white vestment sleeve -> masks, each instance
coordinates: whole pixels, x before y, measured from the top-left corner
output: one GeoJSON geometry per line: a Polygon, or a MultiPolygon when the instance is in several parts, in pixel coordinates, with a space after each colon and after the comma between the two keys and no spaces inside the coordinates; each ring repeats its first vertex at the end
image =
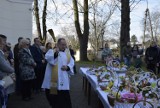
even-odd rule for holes
{"type": "Polygon", "coordinates": [[[67,72],[71,75],[74,75],[73,66],[74,68],[74,59],[71,57],[69,64],[67,65],[70,69],[71,70],[67,72]]]}
{"type": "Polygon", "coordinates": [[[48,50],[49,51],[45,54],[45,58],[50,65],[56,65],[57,61],[57,57],[55,60],[54,57],[54,51],[55,50],[52,49],[48,50]]]}

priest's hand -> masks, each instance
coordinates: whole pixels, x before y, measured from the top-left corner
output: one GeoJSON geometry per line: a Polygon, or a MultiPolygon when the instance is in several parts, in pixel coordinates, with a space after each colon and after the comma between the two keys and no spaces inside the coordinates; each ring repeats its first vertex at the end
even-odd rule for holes
{"type": "Polygon", "coordinates": [[[70,67],[69,66],[65,66],[65,65],[61,67],[62,71],[70,71],[70,67]]]}
{"type": "Polygon", "coordinates": [[[67,71],[68,67],[69,66],[65,66],[65,65],[61,67],[62,72],[63,71],[67,71]]]}
{"type": "Polygon", "coordinates": [[[60,52],[59,51],[59,48],[55,48],[56,53],[60,52]]]}

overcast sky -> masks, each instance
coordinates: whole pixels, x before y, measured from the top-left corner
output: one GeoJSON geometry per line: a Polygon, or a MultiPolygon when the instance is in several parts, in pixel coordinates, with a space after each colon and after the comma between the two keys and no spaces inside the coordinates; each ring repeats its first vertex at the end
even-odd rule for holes
{"type": "MultiPolygon", "coordinates": [[[[69,0],[55,0],[58,7],[58,12],[62,13],[61,14],[61,15],[53,13],[53,12],[55,9],[55,7],[52,1],[53,0],[49,0],[48,5],[48,7],[49,13],[47,14],[49,19],[47,19],[47,25],[48,29],[52,28],[55,32],[55,35],[59,35],[61,27],[72,25],[73,25],[73,14],[72,16],[73,10],[71,10],[72,2],[73,1],[69,0]],[[65,14],[67,11],[67,15],[65,14]],[[65,4],[66,2],[67,1],[67,4],[65,4]],[[65,16],[60,16],[63,15],[65,16]]],[[[143,29],[141,23],[140,23],[144,17],[145,11],[147,7],[147,4],[145,0],[144,0],[138,4],[131,13],[131,22],[130,29],[131,29],[130,33],[131,35],[135,34],[138,38],[140,41],[140,36],[144,35],[143,34],[143,29]]],[[[151,12],[155,10],[159,10],[160,12],[160,0],[148,0],[148,7],[150,11],[151,12]]],[[[118,19],[120,22],[120,12],[117,12],[120,10],[117,10],[116,15],[114,19],[118,19]]],[[[35,22],[33,25],[34,30],[33,33],[35,30],[35,22]]],[[[42,10],[42,6],[41,9],[39,10],[42,10]]]]}
{"type": "MultiPolygon", "coordinates": [[[[140,40],[140,36],[144,35],[143,34],[143,28],[141,24],[141,22],[144,17],[145,13],[144,13],[147,7],[147,3],[143,1],[144,2],[140,2],[131,13],[131,27],[130,25],[131,29],[131,33],[130,31],[131,35],[133,34],[137,34],[136,35],[140,40]]],[[[160,0],[148,0],[148,7],[151,13],[152,12],[156,10],[159,10],[160,12],[160,8],[159,6],[160,4],[160,0]]]]}

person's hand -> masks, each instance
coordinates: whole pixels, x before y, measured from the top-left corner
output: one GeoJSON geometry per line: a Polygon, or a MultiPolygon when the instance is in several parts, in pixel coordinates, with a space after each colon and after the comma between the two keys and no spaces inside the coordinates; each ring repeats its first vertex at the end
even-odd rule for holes
{"type": "Polygon", "coordinates": [[[32,65],[35,67],[38,65],[35,63],[32,65]]]}
{"type": "Polygon", "coordinates": [[[61,69],[62,71],[66,71],[68,67],[66,66],[62,66],[61,69]]]}
{"type": "Polygon", "coordinates": [[[13,73],[14,74],[10,74],[10,76],[15,82],[16,80],[16,75],[13,73]]]}
{"type": "Polygon", "coordinates": [[[45,60],[42,60],[43,65],[45,62],[45,60]]]}
{"type": "Polygon", "coordinates": [[[10,61],[12,66],[14,67],[14,60],[12,58],[10,61]]]}

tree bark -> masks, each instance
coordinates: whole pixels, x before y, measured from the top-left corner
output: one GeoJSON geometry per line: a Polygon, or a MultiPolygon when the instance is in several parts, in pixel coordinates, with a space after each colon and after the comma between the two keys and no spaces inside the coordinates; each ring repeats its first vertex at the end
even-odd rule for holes
{"type": "Polygon", "coordinates": [[[41,32],[41,29],[39,17],[39,11],[38,4],[38,0],[34,0],[34,8],[36,21],[37,32],[38,36],[40,39],[40,40],[44,40],[43,39],[41,32]]]}
{"type": "Polygon", "coordinates": [[[129,0],[121,0],[121,25],[120,40],[120,49],[121,61],[123,57],[122,52],[123,47],[127,45],[127,42],[131,41],[130,40],[130,4],[129,0]]]}
{"type": "Polygon", "coordinates": [[[47,6],[47,0],[44,0],[44,4],[43,11],[42,19],[43,33],[43,44],[45,44],[47,37],[47,31],[46,22],[46,18],[47,12],[46,14],[47,6]]]}
{"type": "Polygon", "coordinates": [[[78,5],[77,0],[72,0],[73,4],[74,14],[74,18],[75,26],[79,41],[80,45],[80,60],[83,61],[88,61],[87,55],[88,41],[89,33],[89,29],[88,14],[88,0],[84,0],[84,17],[83,15],[84,19],[84,27],[83,25],[84,29],[84,30],[83,34],[80,27],[79,18],[78,8],[77,3],[78,5]]]}

